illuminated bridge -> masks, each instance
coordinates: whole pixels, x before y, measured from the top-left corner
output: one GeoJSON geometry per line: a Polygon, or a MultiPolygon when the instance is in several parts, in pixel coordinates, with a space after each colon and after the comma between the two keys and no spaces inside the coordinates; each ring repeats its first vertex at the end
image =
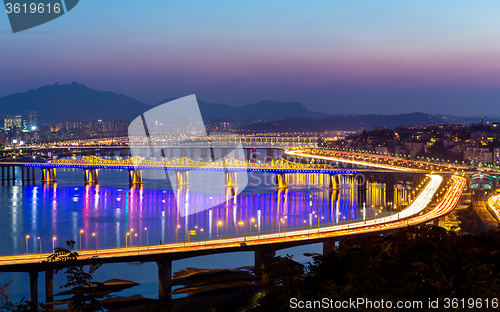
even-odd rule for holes
{"type": "MultiPolygon", "coordinates": [[[[266,270],[270,265],[276,250],[314,243],[323,243],[323,252],[327,253],[336,247],[334,242],[353,235],[367,235],[375,233],[385,233],[409,226],[427,223],[447,214],[455,208],[466,185],[466,178],[455,175],[451,176],[447,182],[441,175],[430,175],[427,184],[409,206],[397,214],[380,218],[365,220],[348,224],[335,225],[305,229],[296,229],[263,235],[253,234],[238,237],[203,240],[193,242],[173,243],[165,244],[90,250],[79,252],[79,263],[85,264],[92,257],[98,255],[100,263],[139,262],[156,262],[158,266],[158,291],[160,299],[169,299],[171,295],[172,281],[172,261],[204,255],[244,251],[255,251],[255,265],[256,275],[262,277],[263,283],[266,279],[266,270]],[[429,205],[442,185],[444,193],[435,205],[429,205]]],[[[30,301],[37,302],[38,296],[38,272],[45,272],[45,286],[46,302],[53,302],[53,272],[51,266],[47,261],[48,254],[28,254],[22,255],[0,256],[0,272],[28,272],[30,277],[30,301]]]]}

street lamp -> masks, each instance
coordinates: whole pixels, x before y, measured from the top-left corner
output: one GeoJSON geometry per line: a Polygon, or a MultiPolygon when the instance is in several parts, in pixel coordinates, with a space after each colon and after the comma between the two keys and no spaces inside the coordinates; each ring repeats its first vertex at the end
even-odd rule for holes
{"type": "Polygon", "coordinates": [[[126,234],[126,249],[128,246],[128,237],[130,234],[128,231],[126,234]]]}
{"type": "Polygon", "coordinates": [[[28,240],[30,236],[28,235],[26,235],[26,245],[27,255],[29,253],[28,250],[28,240]]]}
{"type": "Polygon", "coordinates": [[[37,237],[38,241],[39,239],[40,249],[40,254],[42,254],[42,248],[41,241],[40,237],[37,237]]]}
{"type": "Polygon", "coordinates": [[[95,241],[96,255],[97,253],[97,237],[95,233],[92,233],[92,236],[95,237],[95,241]]]}
{"type": "Polygon", "coordinates": [[[82,234],[85,232],[82,230],[80,230],[80,252],[82,249],[82,234]]]}
{"type": "Polygon", "coordinates": [[[54,236],[52,240],[53,250],[53,254],[55,251],[55,243],[56,237],[54,236]]]}
{"type": "Polygon", "coordinates": [[[251,218],[250,229],[250,234],[251,236],[251,231],[253,224],[255,221],[255,219],[253,218],[251,218]]]}
{"type": "Polygon", "coordinates": [[[280,235],[281,223],[283,223],[284,225],[285,222],[283,218],[280,218],[280,220],[278,224],[279,224],[279,233],[280,235]]]}
{"type": "Polygon", "coordinates": [[[176,244],[178,241],[178,230],[180,227],[180,225],[177,225],[176,230],[176,244]]]}
{"type": "Polygon", "coordinates": [[[219,226],[223,225],[222,224],[222,221],[218,221],[217,224],[217,237],[219,237],[219,226]]]}
{"type": "Polygon", "coordinates": [[[148,229],[146,226],[145,230],[147,234],[147,249],[149,249],[149,242],[148,233],[148,229]]]}

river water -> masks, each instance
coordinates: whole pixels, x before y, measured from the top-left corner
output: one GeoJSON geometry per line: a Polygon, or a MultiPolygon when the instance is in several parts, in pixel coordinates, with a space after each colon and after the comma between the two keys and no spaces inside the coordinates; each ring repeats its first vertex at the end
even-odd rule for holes
{"type": "MultiPolygon", "coordinates": [[[[82,169],[57,169],[57,184],[43,184],[23,185],[18,180],[15,185],[4,185],[0,187],[0,255],[50,252],[54,246],[63,246],[66,240],[75,240],[77,249],[109,248],[186,241],[190,232],[195,230],[196,235],[189,236],[189,240],[217,239],[217,235],[223,238],[308,228],[338,224],[385,216],[400,211],[408,196],[408,186],[398,185],[399,194],[396,208],[385,208],[385,192],[383,184],[368,181],[366,203],[358,203],[356,191],[352,178],[346,178],[340,190],[332,192],[328,190],[328,182],[320,174],[296,174],[289,177],[289,187],[285,190],[276,190],[264,173],[253,173],[248,176],[249,185],[235,196],[203,194],[187,191],[190,204],[213,200],[213,196],[224,196],[216,199],[219,205],[187,215],[180,213],[176,205],[176,197],[168,180],[145,180],[142,188],[128,188],[128,171],[100,170],[98,186],[84,186],[82,169]]],[[[116,278],[134,281],[141,285],[121,292],[123,296],[140,294],[146,297],[157,298],[157,267],[155,263],[105,264],[94,277],[100,281],[116,278]]],[[[253,252],[239,252],[173,261],[173,272],[189,267],[206,268],[234,268],[253,265],[253,252]]],[[[12,279],[13,283],[9,289],[10,298],[15,301],[29,296],[28,287],[29,278],[27,273],[0,273],[0,284],[12,279]]],[[[298,261],[305,261],[304,252],[322,253],[321,243],[279,251],[278,254],[293,254],[298,261]]],[[[55,291],[65,280],[61,273],[54,279],[55,291]]],[[[39,279],[39,299],[44,300],[42,272],[39,279]]]]}

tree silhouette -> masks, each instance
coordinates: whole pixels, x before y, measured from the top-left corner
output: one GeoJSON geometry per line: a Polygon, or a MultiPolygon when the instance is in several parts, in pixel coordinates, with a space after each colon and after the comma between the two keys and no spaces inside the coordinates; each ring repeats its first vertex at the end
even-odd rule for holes
{"type": "Polygon", "coordinates": [[[75,246],[75,241],[71,240],[66,242],[67,248],[61,247],[57,247],[54,253],[48,257],[48,261],[53,263],[52,269],[57,273],[64,270],[67,282],[59,288],[70,288],[70,293],[72,297],[68,299],[68,305],[72,311],[103,311],[103,305],[93,294],[96,289],[103,287],[103,284],[93,280],[93,274],[100,268],[102,264],[98,262],[98,256],[92,257],[86,261],[89,265],[85,265],[78,261],[78,253],[73,250],[75,246]],[[88,271],[84,268],[88,266],[88,271]]]}

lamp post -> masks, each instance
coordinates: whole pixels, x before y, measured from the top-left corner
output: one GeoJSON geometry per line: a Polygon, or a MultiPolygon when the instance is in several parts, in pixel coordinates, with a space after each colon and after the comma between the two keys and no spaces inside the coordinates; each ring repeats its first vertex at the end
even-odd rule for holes
{"type": "Polygon", "coordinates": [[[128,237],[130,234],[130,232],[127,232],[126,235],[126,249],[128,246],[128,237]]]}
{"type": "Polygon", "coordinates": [[[95,233],[92,233],[92,236],[95,237],[95,241],[96,255],[97,253],[97,237],[95,233]]]}
{"type": "Polygon", "coordinates": [[[53,250],[53,254],[55,251],[55,243],[56,237],[54,236],[52,240],[53,250]]]}
{"type": "Polygon", "coordinates": [[[253,224],[255,221],[255,219],[253,218],[251,218],[250,229],[250,233],[249,234],[251,237],[251,231],[253,224]]]}
{"type": "Polygon", "coordinates": [[[28,248],[28,240],[30,236],[28,235],[26,235],[26,245],[27,255],[29,253],[28,248]]]}
{"type": "Polygon", "coordinates": [[[219,226],[223,225],[222,224],[222,221],[218,221],[217,224],[217,237],[219,237],[219,226]]]}
{"type": "Polygon", "coordinates": [[[148,233],[148,229],[146,226],[145,230],[147,234],[147,251],[149,248],[149,242],[148,233]]]}
{"type": "Polygon", "coordinates": [[[80,230],[80,252],[82,249],[82,234],[85,232],[82,230],[80,230]]]}
{"type": "Polygon", "coordinates": [[[178,230],[180,227],[180,225],[177,225],[176,230],[176,244],[178,241],[178,230]]]}
{"type": "Polygon", "coordinates": [[[42,254],[42,248],[41,241],[40,237],[37,237],[38,240],[40,245],[40,254],[42,254]]]}
{"type": "Polygon", "coordinates": [[[130,245],[132,248],[132,241],[131,238],[132,240],[132,235],[133,233],[132,232],[134,231],[133,227],[130,231],[130,245]]]}

